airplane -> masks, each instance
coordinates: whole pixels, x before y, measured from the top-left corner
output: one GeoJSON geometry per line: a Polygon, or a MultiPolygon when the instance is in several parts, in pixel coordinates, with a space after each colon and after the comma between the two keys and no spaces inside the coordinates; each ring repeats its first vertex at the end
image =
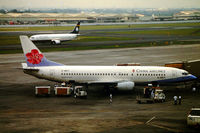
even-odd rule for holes
{"type": "Polygon", "coordinates": [[[36,42],[49,42],[49,41],[53,44],[61,44],[62,41],[66,41],[73,40],[76,38],[77,38],[77,36],[81,34],[79,34],[80,28],[80,20],[75,27],[72,32],[64,34],[44,34],[32,35],[30,38],[31,41],[36,42]]]}
{"type": "Polygon", "coordinates": [[[38,78],[59,82],[63,82],[73,84],[82,84],[86,86],[93,84],[97,84],[106,86],[113,87],[119,90],[131,90],[135,87],[135,83],[147,82],[150,83],[156,82],[157,83],[165,83],[184,82],[197,79],[196,77],[188,73],[187,71],[175,68],[170,67],[150,66],[80,66],[82,65],[76,66],[66,65],[51,61],[46,58],[43,54],[34,44],[27,36],[20,36],[20,39],[25,58],[26,63],[22,63],[22,67],[24,71],[24,73],[32,75],[38,78]]]}

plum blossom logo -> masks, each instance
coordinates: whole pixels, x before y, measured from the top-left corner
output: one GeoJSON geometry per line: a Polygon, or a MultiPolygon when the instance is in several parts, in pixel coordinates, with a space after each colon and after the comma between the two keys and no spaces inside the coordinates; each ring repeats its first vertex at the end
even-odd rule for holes
{"type": "Polygon", "coordinates": [[[34,64],[39,64],[41,61],[43,57],[43,55],[39,53],[37,49],[32,49],[31,52],[26,54],[27,60],[29,63],[34,64]]]}

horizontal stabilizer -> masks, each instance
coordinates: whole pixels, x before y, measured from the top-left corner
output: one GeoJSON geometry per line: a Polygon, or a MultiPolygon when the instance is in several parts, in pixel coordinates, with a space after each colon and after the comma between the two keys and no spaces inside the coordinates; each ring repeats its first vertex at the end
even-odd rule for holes
{"type": "Polygon", "coordinates": [[[26,63],[22,63],[22,69],[28,71],[37,71],[35,72],[39,71],[39,69],[32,67],[28,67],[26,63]]]}

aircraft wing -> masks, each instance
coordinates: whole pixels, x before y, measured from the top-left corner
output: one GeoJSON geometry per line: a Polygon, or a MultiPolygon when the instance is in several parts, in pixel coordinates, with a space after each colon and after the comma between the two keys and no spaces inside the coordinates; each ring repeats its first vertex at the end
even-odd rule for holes
{"type": "Polygon", "coordinates": [[[120,80],[122,81],[92,81],[87,83],[90,84],[115,84],[123,82],[127,82],[123,80],[124,81],[120,80]]]}

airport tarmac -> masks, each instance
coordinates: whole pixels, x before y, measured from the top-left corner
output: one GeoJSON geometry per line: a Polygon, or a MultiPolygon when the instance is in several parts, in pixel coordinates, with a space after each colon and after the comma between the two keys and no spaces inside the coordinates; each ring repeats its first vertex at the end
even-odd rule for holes
{"type": "MultiPolygon", "coordinates": [[[[0,132],[4,133],[29,132],[35,133],[39,132],[52,133],[117,133],[125,132],[128,133],[138,132],[142,133],[147,132],[169,133],[174,132],[199,132],[199,129],[186,127],[186,117],[190,108],[194,106],[199,107],[200,93],[192,93],[189,84],[184,90],[174,86],[175,91],[166,91],[167,100],[165,103],[145,104],[137,104],[135,100],[136,92],[117,92],[113,94],[113,103],[109,105],[109,96],[105,91],[101,90],[93,91],[91,86],[88,96],[88,99],[76,99],[72,97],[56,97],[51,94],[51,96],[38,98],[34,96],[34,86],[39,85],[50,85],[53,87],[55,83],[30,76],[23,73],[20,63],[24,62],[24,58],[23,54],[5,54],[0,56],[0,132]],[[182,105],[173,105],[172,97],[175,95],[181,95],[183,98],[182,105]]],[[[141,63],[141,65],[163,65],[168,62],[192,60],[200,59],[200,44],[195,44],[191,45],[178,45],[170,46],[150,47],[130,48],[118,49],[96,50],[74,51],[55,52],[43,53],[48,59],[68,65],[113,65],[117,63],[123,63],[132,62],[141,63]]],[[[142,88],[140,87],[142,86],[134,88],[137,89],[142,88]]],[[[167,89],[166,85],[164,88],[167,89]]]]}

